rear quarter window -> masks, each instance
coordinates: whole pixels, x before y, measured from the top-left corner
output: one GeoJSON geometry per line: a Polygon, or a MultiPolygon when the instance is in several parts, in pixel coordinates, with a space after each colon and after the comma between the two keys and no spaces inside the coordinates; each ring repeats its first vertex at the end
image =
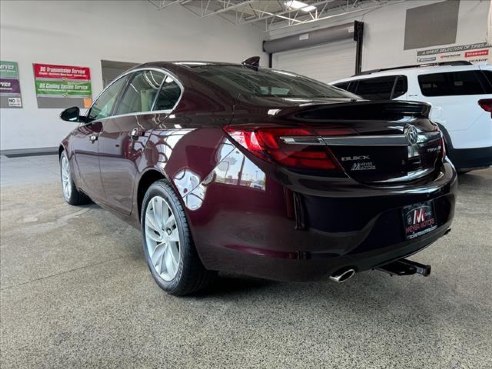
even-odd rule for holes
{"type": "Polygon", "coordinates": [[[488,92],[491,93],[492,93],[492,71],[486,70],[484,71],[482,71],[482,72],[486,79],[488,83],[489,88],[490,86],[491,91],[488,92]]]}
{"type": "Polygon", "coordinates": [[[397,80],[395,84],[391,98],[392,99],[399,97],[407,93],[408,89],[407,77],[405,76],[398,76],[397,80]]]}
{"type": "Polygon", "coordinates": [[[162,84],[156,99],[153,111],[154,110],[168,110],[173,109],[178,101],[181,95],[181,89],[178,84],[174,79],[169,76],[167,76],[162,84]]]}
{"type": "Polygon", "coordinates": [[[357,82],[358,81],[351,80],[351,81],[336,83],[338,84],[334,84],[334,86],[342,89],[349,92],[354,93],[355,93],[357,82]]]}
{"type": "Polygon", "coordinates": [[[342,83],[338,83],[334,84],[334,86],[342,89],[348,91],[348,89],[350,82],[340,82],[342,83]]]}
{"type": "Polygon", "coordinates": [[[427,74],[418,76],[418,80],[421,91],[424,96],[445,96],[468,95],[475,95],[492,93],[492,88],[485,75],[480,71],[473,70],[475,71],[463,71],[440,73],[427,74]]]}
{"type": "Polygon", "coordinates": [[[373,100],[386,100],[390,99],[394,84],[395,80],[394,76],[386,76],[384,77],[380,77],[364,79],[359,80],[357,85],[356,94],[366,99],[373,100]]]}

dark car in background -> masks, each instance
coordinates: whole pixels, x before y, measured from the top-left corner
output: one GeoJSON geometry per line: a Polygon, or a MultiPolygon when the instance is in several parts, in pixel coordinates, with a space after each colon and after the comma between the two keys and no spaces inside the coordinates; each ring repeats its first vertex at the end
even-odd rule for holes
{"type": "Polygon", "coordinates": [[[155,62],[138,66],[119,77],[102,92],[86,115],[81,116],[78,108],[69,108],[61,114],[62,119],[80,124],[62,142],[59,149],[63,192],[66,201],[73,205],[87,203],[90,199],[142,230],[145,257],[154,278],[160,287],[174,295],[190,294],[207,285],[219,270],[278,280],[307,280],[329,276],[340,283],[355,273],[377,268],[396,274],[428,273],[430,268],[404,259],[434,242],[449,230],[453,218],[456,188],[456,171],[446,158],[441,131],[428,118],[429,106],[424,103],[389,101],[366,101],[347,92],[292,73],[259,68],[254,63],[238,64],[196,62],[155,62]]]}

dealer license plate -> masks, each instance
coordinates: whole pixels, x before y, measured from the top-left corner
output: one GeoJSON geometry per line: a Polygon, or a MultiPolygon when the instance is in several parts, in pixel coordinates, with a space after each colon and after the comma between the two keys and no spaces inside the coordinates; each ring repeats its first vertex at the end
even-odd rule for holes
{"type": "Polygon", "coordinates": [[[404,227],[404,231],[406,239],[413,239],[430,232],[437,228],[437,222],[434,215],[433,201],[428,201],[407,206],[402,209],[404,227]]]}

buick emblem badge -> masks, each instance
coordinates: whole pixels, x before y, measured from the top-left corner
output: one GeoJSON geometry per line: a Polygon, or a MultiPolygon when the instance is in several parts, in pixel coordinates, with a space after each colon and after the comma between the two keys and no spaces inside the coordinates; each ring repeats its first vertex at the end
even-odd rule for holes
{"type": "Polygon", "coordinates": [[[404,129],[404,135],[405,135],[408,142],[412,145],[413,145],[417,144],[418,140],[418,132],[415,126],[411,125],[407,125],[404,129]]]}

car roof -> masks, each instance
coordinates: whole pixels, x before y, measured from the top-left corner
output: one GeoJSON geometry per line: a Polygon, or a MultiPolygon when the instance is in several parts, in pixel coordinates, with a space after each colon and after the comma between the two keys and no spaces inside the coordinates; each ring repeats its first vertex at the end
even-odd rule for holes
{"type": "Polygon", "coordinates": [[[184,67],[188,67],[189,68],[197,66],[205,66],[209,65],[222,66],[230,65],[231,66],[244,66],[244,65],[236,63],[221,62],[209,61],[154,61],[138,65],[131,69],[152,68],[157,68],[172,69],[184,67]]]}
{"type": "Polygon", "coordinates": [[[153,68],[160,69],[176,74],[176,77],[182,77],[182,74],[191,71],[194,67],[203,66],[231,66],[247,68],[251,67],[243,64],[227,62],[205,61],[154,61],[141,64],[134,67],[125,72],[125,74],[136,70],[149,68],[153,68]]]}
{"type": "Polygon", "coordinates": [[[444,72],[461,71],[474,70],[492,70],[492,65],[484,63],[486,64],[458,65],[432,66],[433,65],[408,68],[397,68],[388,70],[380,71],[376,71],[372,73],[355,75],[347,78],[336,80],[329,83],[334,84],[356,80],[372,78],[382,76],[390,76],[401,75],[412,76],[417,75],[437,73],[444,72]]]}

